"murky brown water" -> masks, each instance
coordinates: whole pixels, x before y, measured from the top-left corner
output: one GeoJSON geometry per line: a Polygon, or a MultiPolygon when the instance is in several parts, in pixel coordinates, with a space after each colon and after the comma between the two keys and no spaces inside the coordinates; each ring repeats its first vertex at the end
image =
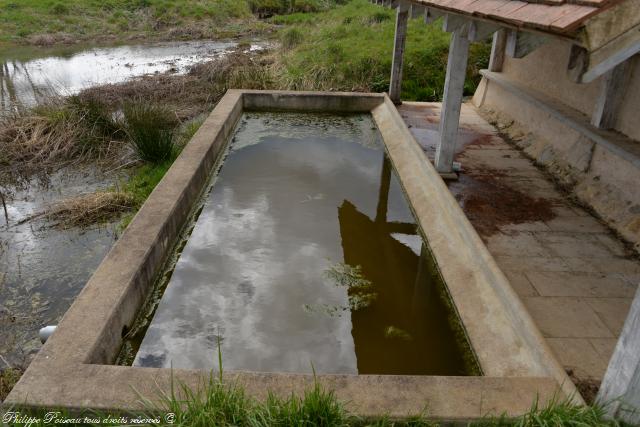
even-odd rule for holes
{"type": "Polygon", "coordinates": [[[226,160],[181,255],[136,356],[135,366],[217,369],[217,349],[219,336],[225,369],[279,372],[311,372],[313,367],[317,373],[466,375],[473,370],[471,353],[449,306],[445,290],[417,231],[415,223],[397,179],[385,157],[378,131],[369,115],[344,116],[256,113],[244,115],[226,160]]]}

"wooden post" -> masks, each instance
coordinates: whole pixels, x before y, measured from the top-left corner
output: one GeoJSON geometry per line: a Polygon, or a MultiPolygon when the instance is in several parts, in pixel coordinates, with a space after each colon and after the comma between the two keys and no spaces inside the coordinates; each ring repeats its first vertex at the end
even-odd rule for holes
{"type": "Polygon", "coordinates": [[[389,93],[389,97],[396,105],[401,103],[402,72],[403,70],[403,60],[407,31],[407,25],[409,17],[409,3],[402,0],[397,9],[394,48],[389,93]]]}
{"type": "Polygon", "coordinates": [[[625,95],[626,86],[630,72],[630,67],[628,60],[618,65],[608,72],[602,77],[600,93],[596,103],[592,117],[591,123],[595,126],[602,129],[609,129],[614,127],[616,122],[618,109],[625,95]]]}
{"type": "Polygon", "coordinates": [[[619,339],[616,346],[597,397],[597,402],[604,404],[609,416],[624,420],[631,425],[640,425],[640,386],[640,287],[637,291],[619,339]]]}
{"type": "Polygon", "coordinates": [[[505,52],[507,37],[507,30],[503,28],[494,33],[491,53],[489,65],[489,71],[496,72],[501,72],[503,67],[505,52]]]}
{"type": "Polygon", "coordinates": [[[464,86],[468,59],[469,43],[467,36],[468,25],[465,25],[453,32],[450,44],[443,99],[440,120],[440,139],[436,150],[435,165],[438,172],[443,173],[451,173],[455,151],[464,86]]]}

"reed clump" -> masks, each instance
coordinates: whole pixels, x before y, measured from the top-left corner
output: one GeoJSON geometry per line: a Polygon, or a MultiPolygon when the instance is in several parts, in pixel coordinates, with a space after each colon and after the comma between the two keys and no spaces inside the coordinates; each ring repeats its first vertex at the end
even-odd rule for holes
{"type": "Polygon", "coordinates": [[[108,222],[120,217],[124,213],[135,207],[135,200],[133,196],[125,192],[117,191],[101,191],[82,195],[63,200],[54,204],[34,217],[40,217],[49,221],[55,226],[65,229],[76,227],[85,227],[94,224],[108,222]]]}
{"type": "Polygon", "coordinates": [[[167,109],[162,106],[139,101],[138,102],[126,104],[123,111],[126,134],[130,143],[141,160],[153,163],[159,163],[171,159],[176,153],[177,148],[174,142],[174,131],[178,123],[177,118],[167,109]]]}

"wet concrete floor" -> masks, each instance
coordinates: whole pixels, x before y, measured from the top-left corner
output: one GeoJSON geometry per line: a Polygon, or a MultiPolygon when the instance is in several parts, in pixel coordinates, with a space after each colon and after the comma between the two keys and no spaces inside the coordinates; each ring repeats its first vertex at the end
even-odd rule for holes
{"type": "MultiPolygon", "coordinates": [[[[448,186],[527,308],[558,359],[572,378],[587,401],[593,398],[606,369],[640,280],[640,262],[622,241],[587,210],[575,203],[571,195],[561,189],[514,145],[507,142],[496,128],[483,119],[473,105],[464,103],[462,110],[456,158],[462,165],[463,172],[459,180],[448,182],[448,186]]],[[[399,107],[400,113],[428,157],[435,152],[440,111],[440,103],[408,103],[399,107]]]]}

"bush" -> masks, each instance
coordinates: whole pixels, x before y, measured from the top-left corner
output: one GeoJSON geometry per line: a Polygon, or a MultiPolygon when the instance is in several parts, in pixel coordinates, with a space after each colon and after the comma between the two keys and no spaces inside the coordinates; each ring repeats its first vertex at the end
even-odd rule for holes
{"type": "Polygon", "coordinates": [[[160,163],[170,159],[176,154],[176,147],[174,143],[174,130],[177,124],[177,119],[172,115],[170,111],[162,107],[140,102],[125,104],[124,111],[125,127],[128,137],[139,157],[143,160],[154,163],[160,163]]]}

